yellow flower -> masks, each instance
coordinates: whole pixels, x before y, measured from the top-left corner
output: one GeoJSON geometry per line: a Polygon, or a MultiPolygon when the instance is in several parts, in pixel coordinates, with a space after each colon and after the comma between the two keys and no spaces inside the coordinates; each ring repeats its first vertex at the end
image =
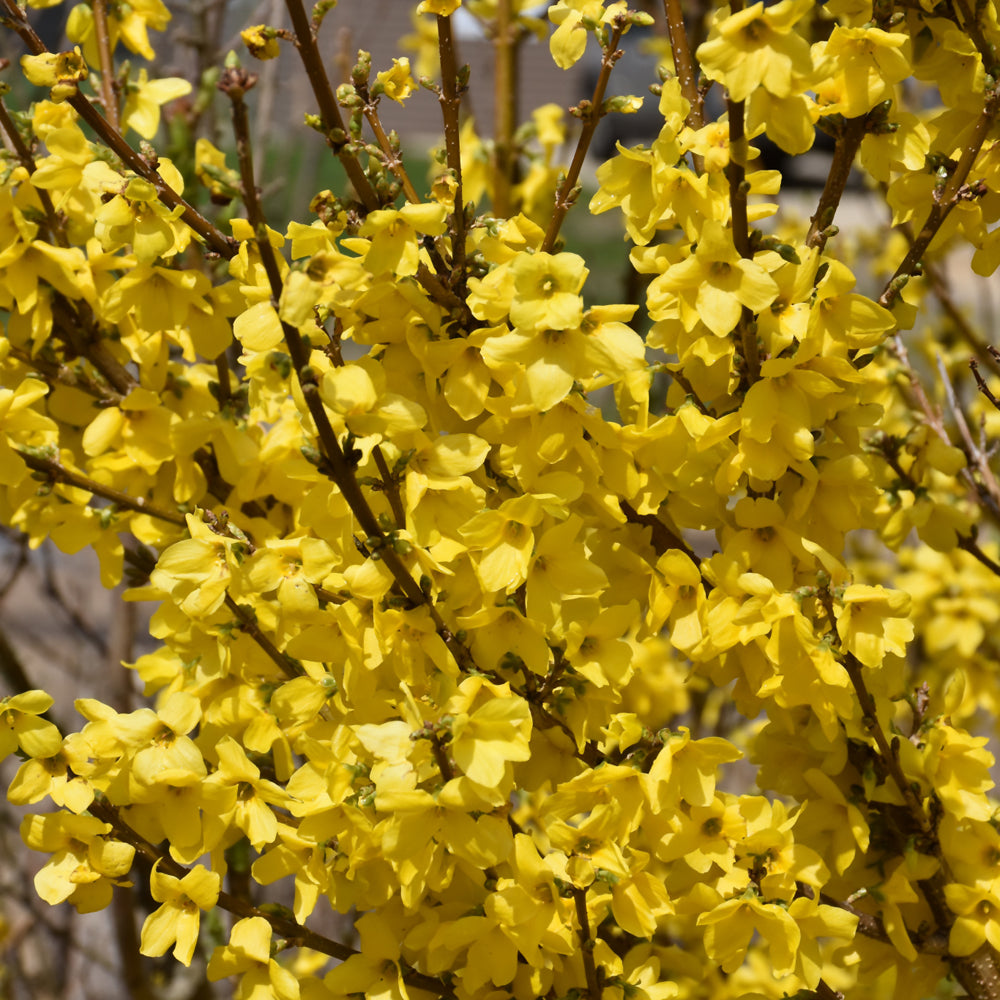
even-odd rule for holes
{"type": "Polygon", "coordinates": [[[990,770],[995,763],[993,755],[983,748],[988,741],[986,737],[976,737],[940,722],[929,732],[924,749],[925,772],[935,791],[948,811],[969,820],[985,821],[992,817],[995,806],[986,798],[986,794],[995,784],[990,775],[990,770]]]}
{"type": "Polygon", "coordinates": [[[37,86],[56,88],[65,83],[73,84],[66,93],[61,93],[61,97],[53,93],[53,100],[57,101],[64,98],[74,91],[76,81],[86,79],[89,71],[78,46],[77,47],[71,52],[47,52],[36,55],[25,55],[21,57],[21,66],[28,81],[37,86]]]}
{"type": "Polygon", "coordinates": [[[843,91],[837,110],[847,117],[855,117],[865,114],[886,98],[892,96],[895,85],[910,75],[911,69],[909,36],[898,32],[888,32],[876,27],[862,27],[854,28],[837,25],[825,44],[824,55],[832,59],[843,91]]]}
{"type": "Polygon", "coordinates": [[[571,253],[550,254],[539,253],[531,255],[518,255],[512,263],[510,269],[514,285],[514,295],[510,310],[510,320],[513,326],[529,330],[555,329],[562,330],[578,327],[582,321],[583,303],[580,293],[588,272],[581,257],[571,253]]]}
{"type": "Polygon", "coordinates": [[[496,696],[468,715],[464,712],[456,715],[451,727],[452,737],[450,751],[458,765],[473,782],[493,788],[499,785],[504,777],[507,761],[526,761],[530,756],[529,743],[532,724],[530,708],[524,700],[508,692],[496,696]]]}
{"type": "Polygon", "coordinates": [[[151,583],[163,593],[172,594],[187,614],[209,615],[221,606],[231,580],[234,563],[243,553],[237,543],[212,531],[204,522],[192,515],[188,515],[187,520],[191,537],[176,543],[164,551],[150,577],[151,583]]]}
{"type": "Polygon", "coordinates": [[[951,884],[944,886],[945,899],[950,909],[957,915],[949,935],[949,950],[955,956],[966,956],[976,952],[987,940],[993,948],[1000,948],[1000,881],[994,880],[988,883],[971,886],[951,884]]]}
{"type": "Polygon", "coordinates": [[[0,699],[0,760],[19,748],[31,758],[50,758],[59,752],[62,746],[62,737],[57,727],[47,720],[38,717],[49,709],[53,703],[53,698],[41,690],[33,690],[0,699]]]}
{"type": "Polygon", "coordinates": [[[483,553],[477,562],[477,572],[485,590],[510,592],[526,580],[534,541],[532,528],[542,520],[543,512],[537,501],[528,494],[505,502],[498,510],[484,511],[462,527],[461,533],[468,547],[483,553]]]}
{"type": "Polygon", "coordinates": [[[588,33],[587,22],[610,22],[616,15],[626,12],[627,4],[622,0],[613,3],[605,10],[603,0],[561,0],[548,8],[549,19],[558,26],[549,41],[551,52],[556,65],[563,69],[569,69],[579,61],[585,50],[588,33]]]}
{"type": "Polygon", "coordinates": [[[253,57],[262,60],[268,60],[278,57],[280,50],[276,30],[262,24],[250,27],[241,31],[241,38],[253,57]]]}
{"type": "Polygon", "coordinates": [[[782,0],[767,8],[762,1],[726,17],[726,10],[720,12],[712,27],[709,38],[698,50],[697,55],[703,71],[709,78],[722,81],[734,101],[744,101],[759,85],[778,97],[787,97],[791,94],[796,76],[809,76],[812,69],[809,44],[793,30],[794,26],[813,6],[811,0],[782,0]]]}
{"type": "Polygon", "coordinates": [[[253,847],[257,849],[274,842],[277,835],[278,821],[270,805],[286,805],[290,798],[281,786],[260,777],[260,769],[249,760],[243,748],[231,736],[226,736],[216,746],[219,762],[218,769],[206,780],[205,784],[235,791],[235,800],[226,813],[225,819],[233,826],[243,831],[253,847]]]}
{"type": "Polygon", "coordinates": [[[671,292],[693,301],[698,317],[712,332],[721,337],[731,332],[739,321],[743,305],[757,313],[770,305],[778,295],[778,286],[759,262],[742,258],[733,245],[731,233],[718,222],[706,221],[694,253],[669,267],[650,284],[650,297],[662,291],[671,292]]]}
{"type": "Polygon", "coordinates": [[[125,128],[131,128],[146,139],[151,139],[155,136],[159,126],[161,115],[161,106],[191,92],[191,84],[182,78],[174,77],[148,80],[146,69],[140,69],[137,81],[130,81],[126,87],[126,99],[122,114],[122,123],[125,128]]]}
{"type": "MultiPolygon", "coordinates": [[[[393,59],[393,69],[379,72],[376,77],[376,87],[380,87],[383,94],[397,103],[404,104],[406,99],[417,89],[417,82],[413,79],[410,69],[410,63],[407,57],[393,59]]],[[[377,94],[378,90],[373,90],[373,94],[377,94]]]]}
{"type": "Polygon", "coordinates": [[[271,958],[271,926],[263,917],[251,917],[239,921],[233,926],[228,945],[215,949],[208,964],[207,975],[211,982],[237,974],[243,974],[238,995],[266,1000],[300,1000],[299,982],[293,973],[271,958]]]}
{"type": "MultiPolygon", "coordinates": [[[[161,201],[153,184],[136,176],[126,182],[123,190],[122,179],[111,171],[111,177],[102,185],[112,197],[95,210],[95,235],[106,250],[113,251],[125,244],[131,244],[134,254],[141,262],[150,263],[158,257],[168,257],[184,249],[190,241],[190,230],[179,221],[183,206],[171,210],[161,201]]],[[[183,180],[177,168],[166,158],[159,160],[158,171],[168,186],[178,193],[183,191],[183,180]]]]}
{"type": "Polygon", "coordinates": [[[216,905],[221,886],[221,879],[218,873],[198,865],[180,879],[160,871],[160,861],[154,864],[150,877],[150,889],[154,900],[163,905],[147,916],[142,927],[140,949],[141,954],[151,957],[163,956],[172,945],[174,957],[186,966],[190,966],[198,941],[201,910],[210,910],[216,905]]]}
{"type": "Polygon", "coordinates": [[[713,908],[704,910],[697,918],[697,925],[705,928],[705,948],[710,958],[720,966],[723,972],[732,973],[743,963],[751,940],[755,932],[759,934],[769,953],[774,975],[785,976],[793,972],[801,939],[801,930],[784,905],[766,903],[761,899],[755,888],[750,887],[741,895],[721,902],[713,908]]]}
{"type": "Polygon", "coordinates": [[[845,589],[842,599],[842,609],[837,618],[837,631],[846,648],[864,665],[873,668],[881,666],[886,653],[904,656],[906,644],[913,638],[915,628],[907,616],[910,602],[909,596],[903,592],[888,590],[879,586],[853,584],[845,589]]]}
{"type": "Polygon", "coordinates": [[[47,815],[28,815],[22,821],[20,830],[22,838],[29,848],[53,855],[34,878],[34,885],[40,897],[52,905],[68,901],[84,912],[103,908],[111,901],[112,881],[126,875],[130,871],[135,849],[130,845],[106,838],[112,827],[92,816],[52,813],[47,815]]]}
{"type": "Polygon", "coordinates": [[[364,257],[366,269],[375,276],[390,272],[398,277],[414,274],[418,271],[420,253],[418,233],[437,236],[445,231],[446,207],[435,203],[408,204],[399,209],[382,209],[369,213],[358,232],[360,236],[370,238],[371,242],[364,257]]]}

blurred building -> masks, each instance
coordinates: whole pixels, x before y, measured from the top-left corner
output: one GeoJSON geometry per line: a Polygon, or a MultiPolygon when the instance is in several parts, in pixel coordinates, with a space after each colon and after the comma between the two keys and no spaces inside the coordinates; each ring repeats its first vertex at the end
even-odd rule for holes
{"type": "MultiPolygon", "coordinates": [[[[388,68],[394,56],[407,55],[414,61],[415,52],[400,46],[400,40],[417,34],[412,14],[416,6],[414,0],[342,0],[322,24],[321,44],[330,57],[331,78],[344,79],[361,48],[372,53],[373,71],[388,68]]],[[[462,9],[452,18],[460,65],[466,62],[473,70],[465,103],[466,110],[474,116],[480,135],[491,136],[494,111],[494,45],[483,34],[476,19],[462,9]]],[[[554,102],[567,107],[577,102],[581,94],[581,68],[562,71],[553,63],[546,44],[530,36],[519,46],[520,99],[522,115],[540,103],[554,102]]],[[[422,89],[409,98],[404,109],[385,101],[380,109],[387,125],[397,129],[401,135],[431,135],[441,132],[441,114],[435,95],[422,89]]],[[[543,16],[547,4],[542,3],[537,13],[543,16]]],[[[433,24],[433,18],[423,17],[423,21],[433,24]]]]}

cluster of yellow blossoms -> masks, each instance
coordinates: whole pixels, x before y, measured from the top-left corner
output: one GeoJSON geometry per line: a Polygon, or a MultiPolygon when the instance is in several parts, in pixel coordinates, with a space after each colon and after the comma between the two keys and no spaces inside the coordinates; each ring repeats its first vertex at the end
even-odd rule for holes
{"type": "MultiPolygon", "coordinates": [[[[271,228],[256,193],[244,96],[254,78],[231,65],[219,84],[232,104],[238,166],[203,139],[190,166],[152,152],[162,106],[190,88],[137,70],[90,98],[82,89],[110,79],[115,43],[151,58],[148,33],[170,19],[160,0],[76,6],[67,23],[73,51],[46,53],[22,9],[2,0],[3,30],[20,35],[33,104],[19,116],[0,105],[5,144],[0,191],[0,518],[40,543],[97,551],[106,586],[134,574],[127,599],[157,602],[150,632],[163,646],[133,663],[153,706],[123,715],[93,699],[75,703],[86,725],[66,736],[46,717],[52,698],[29,690],[0,701],[2,753],[22,756],[9,799],[60,807],[24,820],[23,840],[50,857],[34,881],[43,900],[95,911],[127,880],[147,879],[156,906],[142,924],[142,954],[205,962],[209,979],[240,977],[239,997],[268,998],[719,1000],[742,997],[922,998],[950,976],[975,997],[996,997],[1000,940],[1000,837],[985,739],[966,732],[996,707],[1000,571],[985,536],[996,507],[984,450],[954,445],[897,332],[912,325],[938,253],[960,241],[985,275],[999,262],[998,5],[857,0],[718,6],[693,53],[675,0],[664,4],[673,57],[657,95],[663,125],[651,145],[625,149],[599,167],[591,212],[620,211],[640,294],[626,304],[589,301],[587,260],[561,246],[560,225],[577,194],[578,161],[561,180],[554,153],[568,132],[557,108],[538,108],[522,137],[536,146],[534,161],[505,178],[497,149],[460,121],[451,19],[461,0],[424,0],[417,9],[418,64],[434,70],[445,118],[445,163],[426,200],[417,195],[377,115],[379,99],[406,100],[416,85],[407,60],[331,89],[314,40],[323,14],[287,0],[291,30],[257,26],[243,34],[253,56],[305,62],[320,109],[306,118],[344,162],[354,193],[317,195],[313,219],[271,228]],[[833,223],[855,155],[885,195],[902,238],[873,298],[860,293],[833,223]],[[811,148],[819,121],[837,144],[812,225],[776,219],[780,174],[753,166],[758,135],[793,155],[811,148]],[[313,917],[329,910],[355,915],[356,948],[315,930],[313,917]],[[207,954],[199,917],[216,906],[232,913],[228,943],[207,954]],[[198,211],[208,193],[246,205],[224,232],[198,211]],[[696,65],[727,101],[717,121],[707,118],[696,65]],[[936,88],[932,110],[907,111],[902,98],[922,83],[936,88]],[[239,845],[249,854],[249,879],[228,878],[239,845]]],[[[651,21],[621,1],[559,0],[548,8],[554,61],[570,68],[590,46],[604,55],[595,100],[580,106],[584,147],[602,112],[635,110],[637,99],[604,97],[622,35],[651,21]]],[[[513,40],[546,31],[526,0],[468,0],[471,13],[513,40]]]]}

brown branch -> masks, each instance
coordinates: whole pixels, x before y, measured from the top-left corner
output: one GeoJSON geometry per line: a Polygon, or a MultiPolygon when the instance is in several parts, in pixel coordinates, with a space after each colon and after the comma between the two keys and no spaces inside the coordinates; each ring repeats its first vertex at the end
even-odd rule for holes
{"type": "Polygon", "coordinates": [[[689,42],[681,0],[663,0],[668,33],[675,69],[677,73],[683,95],[690,105],[686,123],[696,130],[703,126],[703,96],[698,88],[697,73],[689,42]]]}
{"type": "Polygon", "coordinates": [[[639,524],[652,529],[651,541],[654,549],[659,556],[671,549],[678,549],[694,560],[694,556],[684,541],[677,535],[663,522],[653,514],[639,514],[626,500],[619,500],[619,506],[629,523],[639,524]]]}
{"type": "MultiPolygon", "coordinates": [[[[857,931],[863,935],[886,944],[892,944],[881,916],[867,913],[857,908],[850,902],[837,899],[825,893],[820,893],[820,902],[824,905],[836,907],[854,915],[858,920],[857,931]]],[[[947,936],[938,933],[921,936],[906,930],[915,949],[922,954],[943,956],[948,955],[947,936]]]]}
{"type": "Polygon", "coordinates": [[[287,677],[294,678],[302,675],[304,671],[290,656],[279,650],[260,628],[252,612],[237,603],[227,591],[224,598],[226,606],[239,621],[240,629],[252,638],[263,651],[287,677]]]}
{"type": "MultiPolygon", "coordinates": [[[[729,138],[729,161],[726,167],[731,211],[731,224],[734,247],[743,259],[753,259],[748,218],[748,196],[749,185],[746,179],[746,166],[748,154],[748,146],[745,130],[745,101],[733,101],[727,94],[726,101],[728,112],[729,138]]],[[[745,379],[748,386],[752,385],[760,379],[760,359],[755,321],[750,309],[743,305],[737,330],[745,366],[745,379]]],[[[731,9],[735,12],[743,9],[743,0],[734,0],[731,9]]]]}
{"type": "Polygon", "coordinates": [[[586,902],[587,889],[574,886],[572,892],[578,924],[578,935],[587,984],[587,992],[588,1000],[601,1000],[602,991],[594,956],[594,942],[591,936],[591,931],[586,902]]]}
{"type": "Polygon", "coordinates": [[[824,980],[820,979],[817,984],[814,994],[819,1000],[844,1000],[844,995],[836,991],[824,980]]]}
{"type": "Polygon", "coordinates": [[[451,17],[438,15],[437,20],[438,39],[442,81],[439,98],[444,126],[444,135],[447,165],[455,181],[454,208],[450,229],[452,238],[452,262],[451,287],[464,299],[466,247],[466,226],[462,170],[459,114],[461,103],[455,45],[452,30],[451,17]]]}
{"type": "Polygon", "coordinates": [[[982,504],[988,507],[991,515],[1000,522],[1000,488],[994,476],[984,449],[980,448],[973,439],[970,430],[945,366],[943,359],[940,354],[936,358],[941,381],[950,405],[955,422],[965,447],[966,461],[975,465],[979,475],[979,481],[975,480],[969,468],[962,470],[965,474],[964,478],[974,489],[982,504]]]}
{"type": "Polygon", "coordinates": [[[406,521],[406,515],[399,488],[399,477],[390,470],[380,447],[377,445],[372,452],[382,483],[382,491],[388,500],[397,527],[404,528],[406,521]]]}
{"type": "Polygon", "coordinates": [[[21,449],[15,449],[28,467],[34,471],[45,475],[50,481],[79,488],[107,500],[118,507],[147,515],[186,528],[186,519],[182,515],[157,506],[149,502],[143,497],[130,495],[106,486],[82,474],[66,468],[56,459],[45,458],[38,454],[21,449]]]}
{"type": "Polygon", "coordinates": [[[226,352],[222,351],[214,360],[216,370],[218,389],[218,400],[220,408],[224,408],[231,399],[231,384],[230,377],[231,373],[226,352]]]}
{"type": "Polygon", "coordinates": [[[430,734],[431,745],[434,758],[442,779],[446,783],[452,780],[455,776],[454,771],[439,732],[435,731],[430,734]]]}
{"type": "Polygon", "coordinates": [[[69,348],[73,355],[80,355],[86,358],[120,396],[125,396],[139,386],[139,382],[114,355],[107,342],[102,336],[91,306],[84,300],[69,300],[60,293],[54,293],[52,301],[54,335],[69,348]]]}
{"type": "Polygon", "coordinates": [[[378,112],[377,102],[366,100],[362,109],[366,119],[369,123],[384,157],[385,164],[399,182],[402,187],[404,195],[410,203],[417,204],[422,200],[416,190],[406,170],[398,151],[394,149],[391,142],[382,125],[378,112]]]}
{"type": "Polygon", "coordinates": [[[997,53],[995,46],[987,40],[981,28],[977,14],[983,7],[977,3],[977,10],[975,14],[970,10],[966,0],[950,0],[956,24],[967,33],[981,56],[984,69],[990,75],[996,78],[998,70],[997,53]]]}
{"type": "Polygon", "coordinates": [[[84,373],[75,371],[69,366],[61,362],[52,360],[40,354],[33,356],[21,348],[11,347],[7,355],[42,375],[49,385],[58,384],[76,389],[102,402],[120,405],[126,396],[96,381],[84,373]]]}
{"type": "Polygon", "coordinates": [[[233,127],[237,145],[237,156],[240,170],[242,195],[247,209],[248,219],[253,229],[262,263],[270,285],[272,299],[275,306],[279,303],[282,292],[282,281],[277,259],[269,238],[268,229],[255,179],[252,147],[247,106],[243,96],[257,83],[257,76],[243,69],[228,68],[224,71],[217,88],[227,95],[231,101],[233,127]]]}
{"type": "Polygon", "coordinates": [[[106,119],[115,131],[121,132],[118,99],[119,88],[114,69],[114,64],[108,28],[107,11],[107,0],[93,0],[92,5],[94,30],[100,65],[101,101],[106,119]]]}
{"type": "Polygon", "coordinates": [[[313,26],[310,22],[301,0],[284,0],[292,23],[296,47],[319,106],[324,134],[328,144],[342,164],[348,177],[364,207],[369,212],[380,207],[379,199],[360,163],[346,148],[347,134],[341,113],[327,75],[323,58],[319,51],[313,26]]]}
{"type": "Polygon", "coordinates": [[[625,15],[619,15],[615,20],[608,45],[602,49],[601,69],[588,107],[582,107],[583,126],[571,164],[555,197],[554,211],[540,249],[541,251],[551,253],[554,248],[562,225],[569,210],[575,202],[578,194],[578,181],[595,131],[603,115],[604,97],[612,70],[623,53],[617,48],[626,27],[625,15]]]}
{"type": "Polygon", "coordinates": [[[942,225],[959,201],[979,196],[977,190],[966,185],[969,174],[1000,109],[1000,91],[995,89],[987,93],[983,110],[976,122],[970,139],[964,148],[958,163],[941,190],[934,193],[934,202],[921,229],[913,241],[908,252],[888,282],[878,300],[883,307],[890,307],[900,292],[905,279],[916,273],[923,256],[942,225]]]}
{"type": "MultiPolygon", "coordinates": [[[[748,145],[745,130],[745,101],[733,101],[727,94],[726,101],[728,113],[729,143],[729,161],[726,168],[731,208],[731,223],[735,248],[743,259],[752,258],[748,217],[748,185],[746,181],[746,167],[748,155],[748,145]]],[[[738,3],[737,7],[742,10],[742,3],[738,3]]]]}
{"type": "Polygon", "coordinates": [[[1000,399],[994,394],[985,381],[979,371],[978,361],[974,358],[969,360],[969,367],[972,372],[977,385],[978,391],[1000,412],[1000,399]]]}
{"type": "Polygon", "coordinates": [[[995,575],[1000,577],[1000,564],[988,556],[980,547],[974,538],[960,536],[958,542],[958,548],[967,552],[980,562],[982,565],[995,575]]]}
{"type": "Polygon", "coordinates": [[[836,139],[834,154],[816,210],[812,217],[806,240],[808,246],[817,248],[822,252],[829,238],[836,213],[847,185],[854,162],[866,129],[866,116],[861,116],[846,121],[836,139]]]}

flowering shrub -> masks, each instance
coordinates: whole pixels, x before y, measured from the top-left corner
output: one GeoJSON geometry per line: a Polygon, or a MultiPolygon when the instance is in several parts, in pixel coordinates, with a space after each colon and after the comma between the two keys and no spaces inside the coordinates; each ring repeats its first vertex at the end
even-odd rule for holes
{"type": "Polygon", "coordinates": [[[236,977],[238,997],[648,1000],[794,996],[824,998],[1000,997],[1000,830],[985,732],[996,713],[1000,572],[993,538],[1000,508],[990,449],[1000,404],[969,358],[1000,372],[997,355],[956,305],[942,261],[956,247],[982,276],[1000,262],[997,5],[791,0],[716,8],[686,25],[677,0],[651,14],[602,0],[557,0],[539,22],[527,0],[467,0],[497,44],[498,105],[514,92],[513,51],[529,33],[544,35],[560,68],[600,50],[597,89],[567,117],[549,104],[519,125],[502,107],[488,142],[460,112],[469,70],[457,64],[451,19],[461,0],[422,0],[416,54],[380,68],[363,52],[348,83],[331,82],[316,40],[327,9],[286,0],[290,28],[254,25],[242,33],[250,57],[301,63],[317,101],[305,116],[344,167],[350,190],[317,192],[306,220],[264,217],[246,100],[256,77],[231,56],[218,79],[236,140],[229,153],[200,137],[184,163],[156,152],[162,109],[191,86],[138,67],[171,17],[160,1],[81,3],[68,16],[69,52],[48,52],[15,0],[0,0],[4,30],[20,36],[30,107],[0,106],[2,135],[0,515],[33,541],[96,551],[107,587],[130,577],[126,599],[157,602],[150,629],[160,648],[130,663],[152,701],[134,713],[79,698],[82,730],[64,734],[46,715],[54,699],[29,689],[0,701],[2,752],[21,756],[9,800],[58,807],[23,821],[24,842],[49,857],[34,880],[41,899],[97,911],[127,882],[149,884],[140,952],[204,964],[210,981],[236,977]],[[599,168],[589,211],[621,213],[635,294],[605,303],[588,297],[589,262],[562,242],[590,139],[603,115],[634,112],[642,99],[657,102],[663,126],[649,146],[623,147],[599,168]],[[406,101],[419,83],[440,97],[445,151],[428,196],[419,195],[396,137],[381,126],[380,101],[406,101]],[[808,223],[779,210],[780,173],[755,166],[757,138],[795,156],[813,147],[818,127],[835,139],[827,177],[808,223]],[[659,19],[667,33],[657,94],[607,97],[623,35],[659,19]],[[855,160],[890,208],[894,230],[873,255],[836,229],[837,212],[855,160]],[[214,944],[204,925],[214,908],[231,915],[214,944]],[[706,113],[708,94],[725,94],[717,121],[706,113]],[[329,933],[331,908],[352,934],[329,933]]]}

